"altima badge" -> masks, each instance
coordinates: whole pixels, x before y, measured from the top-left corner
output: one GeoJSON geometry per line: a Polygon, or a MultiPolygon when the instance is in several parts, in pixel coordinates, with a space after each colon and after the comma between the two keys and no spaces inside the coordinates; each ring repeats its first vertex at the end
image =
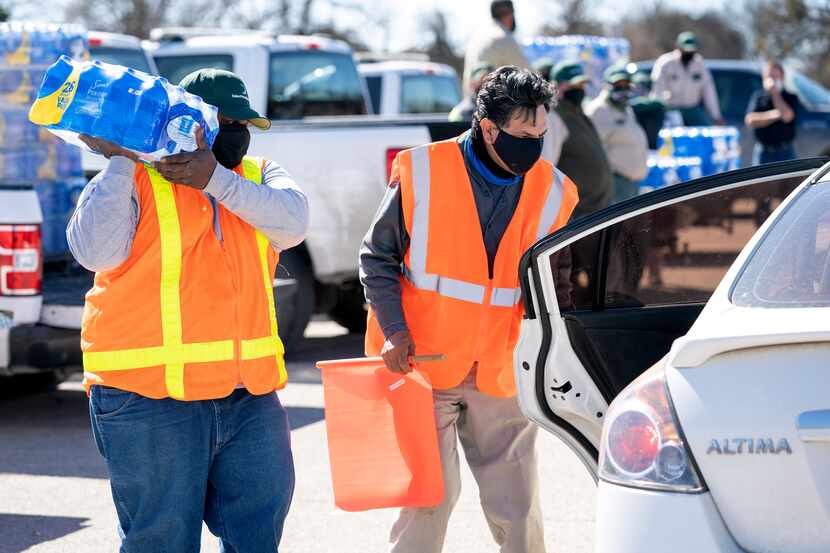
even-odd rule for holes
{"type": "Polygon", "coordinates": [[[712,439],[706,453],[708,455],[713,454],[724,455],[757,454],[779,454],[783,452],[792,455],[792,450],[786,438],[781,438],[776,442],[771,438],[746,439],[742,438],[720,440],[712,439]]]}

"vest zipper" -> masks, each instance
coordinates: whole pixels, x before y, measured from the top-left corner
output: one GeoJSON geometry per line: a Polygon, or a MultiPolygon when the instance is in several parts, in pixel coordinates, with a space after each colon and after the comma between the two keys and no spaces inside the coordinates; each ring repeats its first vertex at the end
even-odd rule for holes
{"type": "Polygon", "coordinates": [[[220,246],[222,253],[223,260],[227,268],[234,293],[233,303],[234,309],[234,351],[239,383],[238,381],[237,384],[241,383],[241,337],[239,329],[239,312],[238,293],[239,291],[232,266],[230,262],[227,250],[222,236],[220,219],[218,207],[214,202],[212,204],[215,213],[216,229],[220,235],[214,235],[220,246]]]}

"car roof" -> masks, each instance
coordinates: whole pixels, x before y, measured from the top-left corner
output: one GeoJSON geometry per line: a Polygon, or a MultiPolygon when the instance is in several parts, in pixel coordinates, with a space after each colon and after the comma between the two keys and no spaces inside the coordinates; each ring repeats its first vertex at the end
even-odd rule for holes
{"type": "Polygon", "coordinates": [[[457,74],[454,68],[446,64],[432,62],[416,61],[397,60],[379,62],[361,63],[357,66],[362,75],[378,75],[392,72],[416,74],[436,74],[450,76],[456,76],[457,74]]]}
{"type": "Polygon", "coordinates": [[[180,40],[164,40],[150,42],[149,47],[154,50],[154,54],[163,55],[167,53],[180,53],[192,48],[208,48],[220,50],[230,48],[242,48],[259,46],[268,48],[272,51],[320,50],[327,52],[350,54],[353,50],[343,41],[320,36],[307,36],[285,35],[274,36],[263,32],[249,32],[251,33],[190,36],[184,37],[180,40]]]}
{"type": "Polygon", "coordinates": [[[141,49],[142,43],[140,39],[134,36],[130,35],[115,33],[95,31],[88,31],[88,38],[91,48],[98,47],[124,48],[141,49]]]}

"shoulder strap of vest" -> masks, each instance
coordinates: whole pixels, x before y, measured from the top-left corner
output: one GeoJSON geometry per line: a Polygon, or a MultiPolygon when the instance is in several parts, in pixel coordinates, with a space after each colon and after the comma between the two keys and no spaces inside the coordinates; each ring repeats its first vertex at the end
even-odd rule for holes
{"type": "Polygon", "coordinates": [[[249,156],[245,156],[242,161],[241,166],[241,174],[245,179],[253,181],[257,184],[261,184],[262,180],[262,170],[264,169],[265,159],[260,157],[249,156]]]}

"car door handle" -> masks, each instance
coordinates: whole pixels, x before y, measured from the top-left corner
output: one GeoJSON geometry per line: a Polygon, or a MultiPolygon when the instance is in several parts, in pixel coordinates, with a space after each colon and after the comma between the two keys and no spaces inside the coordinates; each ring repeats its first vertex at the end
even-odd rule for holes
{"type": "Polygon", "coordinates": [[[822,410],[807,411],[800,414],[797,418],[796,425],[800,439],[804,442],[830,442],[830,409],[822,410]]]}

